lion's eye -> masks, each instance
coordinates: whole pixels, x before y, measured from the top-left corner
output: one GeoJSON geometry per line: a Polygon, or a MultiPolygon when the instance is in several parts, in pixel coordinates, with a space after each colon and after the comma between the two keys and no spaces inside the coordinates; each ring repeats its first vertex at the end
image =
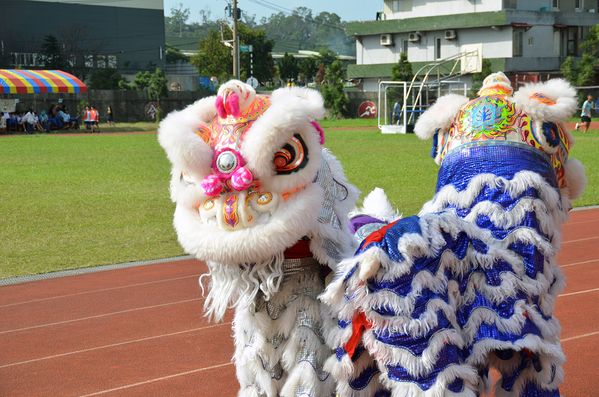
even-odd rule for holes
{"type": "Polygon", "coordinates": [[[277,174],[282,175],[290,174],[298,171],[304,168],[308,162],[308,150],[300,134],[295,134],[288,143],[283,146],[280,150],[275,153],[274,160],[275,167],[277,174]]]}

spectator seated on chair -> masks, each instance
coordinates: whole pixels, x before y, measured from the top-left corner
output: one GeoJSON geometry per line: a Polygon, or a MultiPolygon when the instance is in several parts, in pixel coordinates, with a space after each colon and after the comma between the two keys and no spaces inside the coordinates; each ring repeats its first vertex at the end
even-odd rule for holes
{"type": "Polygon", "coordinates": [[[67,115],[62,109],[58,108],[59,109],[57,112],[58,123],[60,127],[60,129],[64,130],[69,128],[70,116],[67,115]]]}
{"type": "Polygon", "coordinates": [[[44,110],[42,110],[39,117],[39,121],[41,125],[46,132],[50,132],[51,130],[51,125],[50,125],[48,116],[44,110]]]}
{"type": "Polygon", "coordinates": [[[65,108],[65,112],[68,117],[68,119],[64,121],[69,125],[69,129],[71,130],[75,130],[79,128],[79,124],[77,122],[77,117],[73,117],[69,112],[69,111],[70,110],[65,108]]]}

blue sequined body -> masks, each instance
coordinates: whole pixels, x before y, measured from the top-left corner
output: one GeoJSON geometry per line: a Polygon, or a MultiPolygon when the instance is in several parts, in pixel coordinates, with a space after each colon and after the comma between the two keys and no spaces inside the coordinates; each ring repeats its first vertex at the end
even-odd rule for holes
{"type": "MultiPolygon", "coordinates": [[[[427,391],[438,381],[437,376],[444,370],[453,366],[472,365],[482,378],[488,374],[489,363],[474,356],[476,349],[486,349],[500,360],[513,358],[512,350],[522,357],[520,366],[509,373],[503,373],[504,388],[508,390],[522,371],[532,366],[532,360],[520,352],[532,337],[545,344],[545,337],[539,325],[552,319],[552,313],[542,312],[537,305],[547,289],[539,295],[524,288],[514,288],[499,299],[493,291],[501,289],[508,276],[520,281],[543,279],[548,259],[544,243],[551,244],[552,237],[541,229],[537,208],[525,212],[512,225],[496,224],[488,214],[478,214],[473,223],[471,215],[468,226],[465,220],[477,204],[487,202],[497,204],[508,214],[523,200],[542,200],[543,193],[533,186],[525,187],[517,194],[501,184],[485,184],[474,190],[471,181],[485,173],[511,182],[522,170],[540,176],[548,189],[559,190],[554,170],[546,156],[522,144],[489,142],[484,144],[469,144],[446,156],[440,170],[434,203],[449,184],[459,193],[470,190],[475,192],[467,204],[447,202],[440,211],[403,219],[388,229],[381,241],[371,242],[363,241],[356,255],[375,247],[382,249],[398,268],[406,263],[401,247],[409,246],[411,235],[431,242],[435,235],[436,250],[411,257],[410,271],[389,269],[384,277],[371,278],[366,284],[368,295],[386,294],[392,298],[381,299],[365,313],[377,317],[379,322],[401,318],[406,322],[417,322],[432,316],[430,307],[451,307],[456,311],[449,317],[442,308],[434,312],[436,319],[425,332],[415,333],[401,327],[379,326],[371,330],[375,340],[387,349],[402,349],[419,360],[439,335],[453,332],[459,334],[460,344],[446,338],[438,352],[436,362],[425,371],[416,372],[388,358],[385,363],[388,380],[416,385],[423,391],[427,391]],[[491,266],[477,263],[475,257],[487,255],[501,244],[511,257],[520,258],[524,266],[520,268],[506,260],[494,256],[491,266]],[[420,288],[415,294],[416,278],[425,273],[444,280],[440,286],[420,288]],[[452,230],[434,223],[435,217],[452,218],[452,230]],[[517,309],[523,305],[541,319],[533,321],[517,309]],[[522,231],[533,234],[537,240],[529,241],[513,236],[522,231]],[[447,264],[448,254],[461,264],[460,271],[447,264]],[[502,322],[517,321],[517,326],[507,331],[502,322]],[[501,344],[501,349],[488,349],[491,340],[501,344]],[[486,320],[476,322],[481,312],[486,313],[486,320]],[[428,230],[422,230],[425,224],[430,225],[428,230]],[[477,235],[471,230],[481,230],[477,235]]],[[[548,391],[528,384],[523,390],[522,396],[560,396],[557,388],[548,391]]],[[[356,389],[365,386],[375,368],[367,368],[362,375],[354,379],[356,389]]],[[[464,389],[464,381],[458,376],[444,387],[456,394],[464,389]]],[[[547,283],[550,287],[557,281],[554,275],[548,275],[547,283]]],[[[351,327],[351,321],[340,321],[339,328],[351,327]]],[[[340,360],[345,352],[341,347],[336,353],[340,360]]],[[[346,280],[355,275],[355,269],[346,275],[346,280]]],[[[354,298],[346,295],[346,301],[354,298]]]]}

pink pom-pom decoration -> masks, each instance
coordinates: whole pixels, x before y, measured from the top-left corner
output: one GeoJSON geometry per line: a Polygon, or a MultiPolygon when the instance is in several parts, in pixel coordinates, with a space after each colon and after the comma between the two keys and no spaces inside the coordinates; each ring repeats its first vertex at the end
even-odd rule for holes
{"type": "Polygon", "coordinates": [[[222,95],[218,95],[216,99],[215,105],[218,114],[221,119],[224,119],[231,115],[237,118],[241,115],[240,109],[239,98],[237,94],[227,89],[222,95]]]}
{"type": "Polygon", "coordinates": [[[231,184],[236,191],[241,191],[249,188],[253,181],[253,176],[251,172],[244,167],[239,167],[233,174],[231,178],[231,184]]]}
{"type": "Polygon", "coordinates": [[[211,197],[216,196],[222,191],[223,187],[221,180],[215,175],[211,174],[205,177],[202,181],[200,185],[202,189],[206,195],[211,197]]]}
{"type": "Polygon", "coordinates": [[[240,111],[239,98],[236,93],[232,93],[228,99],[227,97],[226,103],[226,107],[228,111],[228,113],[237,118],[241,115],[240,111]]]}
{"type": "Polygon", "coordinates": [[[220,118],[223,119],[227,118],[227,113],[225,109],[225,105],[223,99],[223,97],[219,95],[216,99],[215,106],[217,110],[217,112],[220,118]]]}
{"type": "Polygon", "coordinates": [[[320,125],[315,121],[312,121],[311,123],[316,129],[319,133],[320,139],[320,143],[322,146],[325,142],[324,132],[320,125]]]}

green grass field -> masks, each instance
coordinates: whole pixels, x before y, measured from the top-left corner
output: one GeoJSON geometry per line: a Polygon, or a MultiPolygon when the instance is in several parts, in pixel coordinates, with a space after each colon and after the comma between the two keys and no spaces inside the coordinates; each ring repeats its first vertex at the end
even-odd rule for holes
{"type": "MultiPolygon", "coordinates": [[[[134,135],[111,135],[61,136],[44,135],[0,137],[0,216],[2,220],[0,231],[0,278],[140,260],[156,259],[183,255],[172,226],[174,204],[170,202],[168,190],[170,166],[153,133],[134,135]]],[[[326,130],[326,147],[331,149],[343,163],[348,177],[365,195],[376,186],[384,188],[393,204],[406,216],[415,214],[433,195],[438,167],[429,156],[431,143],[418,140],[414,135],[384,135],[376,130],[326,130]]],[[[599,205],[599,161],[596,154],[599,150],[599,131],[593,131],[585,136],[575,133],[578,140],[572,154],[586,165],[589,185],[585,194],[575,206],[599,205]]],[[[337,121],[322,125],[342,127],[337,121]]]]}

